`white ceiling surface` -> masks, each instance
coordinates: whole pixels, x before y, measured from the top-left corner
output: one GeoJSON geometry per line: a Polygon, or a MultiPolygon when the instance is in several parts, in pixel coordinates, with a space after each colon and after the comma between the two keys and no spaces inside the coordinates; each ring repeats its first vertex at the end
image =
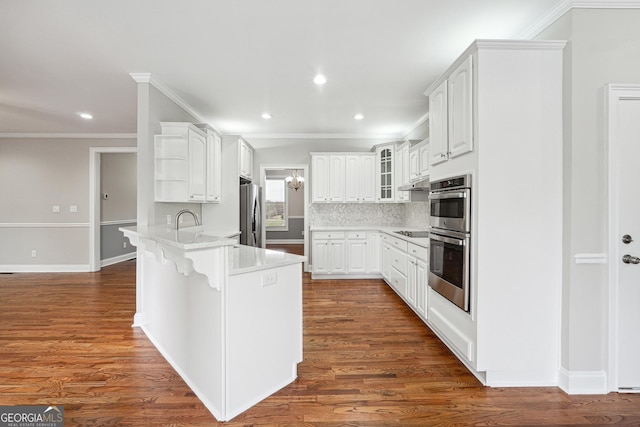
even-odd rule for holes
{"type": "Polygon", "coordinates": [[[403,137],[424,118],[428,107],[423,93],[474,39],[519,38],[555,7],[559,0],[126,0],[0,0],[0,134],[60,133],[136,133],[136,84],[129,73],[148,73],[183,100],[221,133],[260,137],[361,138],[403,137]],[[324,73],[329,81],[322,88],[312,83],[315,73],[324,73]],[[95,116],[91,121],[81,120],[76,113],[87,111],[95,116]],[[266,110],[274,116],[268,121],[260,117],[266,110]],[[364,121],[353,120],[354,113],[363,113],[364,121]]]}

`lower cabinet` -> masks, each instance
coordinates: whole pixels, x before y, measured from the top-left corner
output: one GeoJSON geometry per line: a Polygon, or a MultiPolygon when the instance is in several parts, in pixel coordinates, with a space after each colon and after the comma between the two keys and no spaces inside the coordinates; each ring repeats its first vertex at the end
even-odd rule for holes
{"type": "Polygon", "coordinates": [[[410,243],[396,237],[382,234],[382,275],[385,280],[396,292],[423,320],[427,319],[427,308],[428,248],[410,243]]]}
{"type": "Polygon", "coordinates": [[[334,274],[346,273],[345,256],[345,232],[314,232],[312,236],[313,273],[334,274]]]}
{"type": "Polygon", "coordinates": [[[407,301],[415,312],[426,321],[427,315],[426,309],[427,305],[428,267],[428,248],[423,247],[409,243],[408,248],[408,270],[407,301]]]}
{"type": "Polygon", "coordinates": [[[311,255],[312,263],[312,277],[316,279],[324,277],[328,279],[330,275],[350,275],[354,277],[374,277],[380,273],[380,233],[376,231],[312,231],[312,251],[311,255]]]}

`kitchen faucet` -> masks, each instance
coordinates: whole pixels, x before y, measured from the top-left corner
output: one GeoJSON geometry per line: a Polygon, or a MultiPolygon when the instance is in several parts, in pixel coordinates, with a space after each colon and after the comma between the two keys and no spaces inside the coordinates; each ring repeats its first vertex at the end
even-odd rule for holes
{"type": "Polygon", "coordinates": [[[176,230],[179,230],[180,218],[182,214],[188,213],[192,215],[194,219],[195,223],[196,226],[200,226],[200,222],[196,214],[192,211],[187,209],[182,209],[184,210],[179,211],[176,216],[176,230]]]}

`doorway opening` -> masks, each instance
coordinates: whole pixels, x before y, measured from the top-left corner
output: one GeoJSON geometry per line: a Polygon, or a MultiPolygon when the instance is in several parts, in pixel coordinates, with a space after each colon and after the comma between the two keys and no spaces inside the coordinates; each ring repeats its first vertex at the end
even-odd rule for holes
{"type": "MultiPolygon", "coordinates": [[[[266,224],[262,229],[262,241],[272,248],[307,256],[309,252],[308,207],[310,190],[307,186],[307,182],[297,188],[290,188],[285,179],[296,175],[306,180],[308,176],[308,164],[285,164],[281,165],[260,165],[260,181],[263,192],[262,224],[266,224]],[[294,245],[302,245],[303,253],[296,249],[294,245]]],[[[308,260],[304,265],[304,272],[308,271],[308,260]]]]}
{"type": "MultiPolygon", "coordinates": [[[[108,182],[120,189],[128,189],[127,176],[136,175],[136,162],[127,161],[127,157],[135,156],[137,152],[137,147],[91,147],[90,152],[90,165],[89,170],[90,180],[89,227],[90,231],[89,242],[89,271],[99,271],[103,265],[108,265],[135,257],[135,250],[125,241],[118,230],[119,226],[134,225],[137,218],[135,210],[135,195],[133,199],[134,204],[133,211],[128,201],[132,197],[120,197],[124,191],[113,193],[109,191],[103,191],[102,181],[108,182]],[[121,169],[120,173],[103,170],[103,154],[110,157],[104,159],[106,164],[121,164],[126,165],[127,171],[121,169]],[[130,156],[110,156],[117,154],[127,154],[130,156]],[[106,179],[102,179],[103,172],[107,172],[106,179]],[[102,256],[105,251],[106,259],[102,256]],[[119,217],[123,215],[127,217],[119,217]]],[[[132,184],[134,191],[137,185],[135,178],[132,184]]]]}

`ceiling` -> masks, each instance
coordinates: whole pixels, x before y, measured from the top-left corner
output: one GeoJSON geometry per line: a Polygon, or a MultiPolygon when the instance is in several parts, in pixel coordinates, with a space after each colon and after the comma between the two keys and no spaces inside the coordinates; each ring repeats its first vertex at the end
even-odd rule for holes
{"type": "Polygon", "coordinates": [[[535,26],[557,6],[558,0],[93,0],[0,0],[0,135],[83,133],[136,133],[136,84],[129,73],[147,73],[183,100],[220,132],[267,138],[305,137],[366,138],[403,137],[424,119],[428,106],[423,93],[474,39],[527,38],[535,26]],[[325,75],[328,83],[319,87],[311,81],[318,72],[325,75]],[[77,113],[90,112],[94,119],[82,120],[77,113]],[[270,120],[261,119],[262,112],[273,114],[270,120]],[[364,114],[363,120],[353,120],[356,113],[364,114]]]}

